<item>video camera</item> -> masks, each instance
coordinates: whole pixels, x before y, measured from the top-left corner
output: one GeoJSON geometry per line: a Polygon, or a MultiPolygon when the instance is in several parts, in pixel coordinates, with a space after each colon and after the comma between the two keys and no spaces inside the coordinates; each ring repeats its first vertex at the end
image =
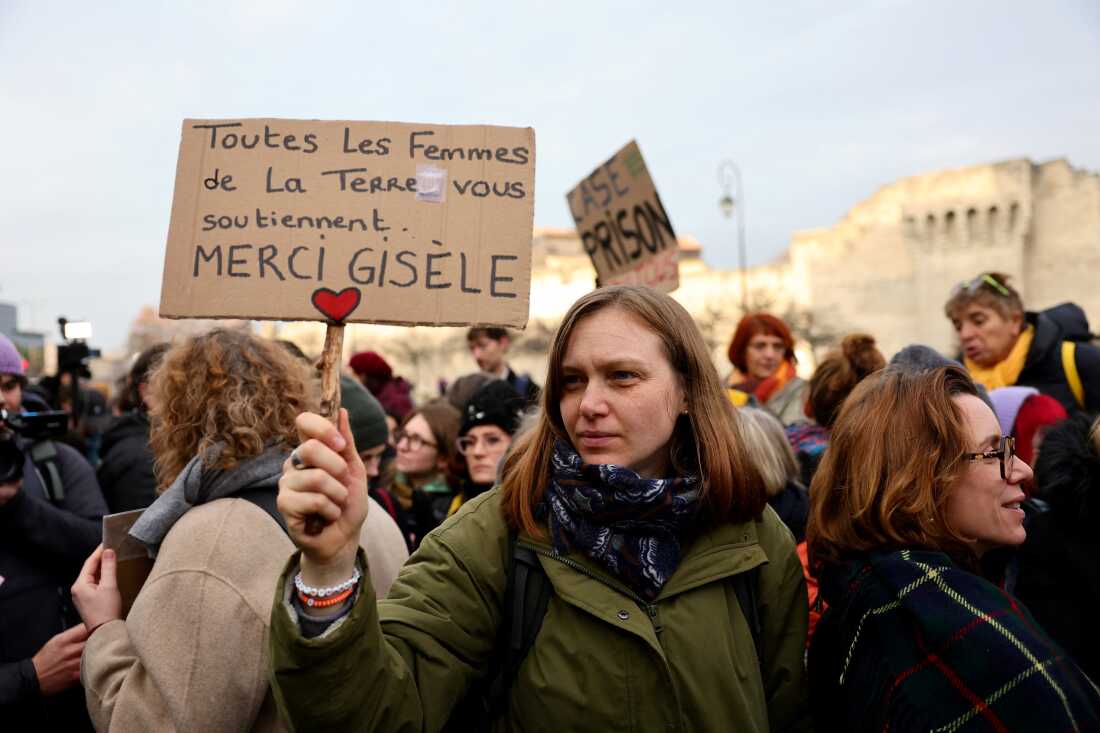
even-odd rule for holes
{"type": "Polygon", "coordinates": [[[34,441],[62,437],[68,429],[69,413],[62,411],[45,411],[16,413],[0,408],[0,484],[12,483],[22,478],[25,456],[14,438],[15,434],[34,441]]]}
{"type": "Polygon", "coordinates": [[[71,322],[60,316],[58,323],[65,342],[57,347],[58,373],[69,373],[85,379],[91,379],[91,374],[88,364],[90,360],[101,356],[101,350],[88,347],[87,339],[91,338],[91,324],[87,322],[71,322]]]}

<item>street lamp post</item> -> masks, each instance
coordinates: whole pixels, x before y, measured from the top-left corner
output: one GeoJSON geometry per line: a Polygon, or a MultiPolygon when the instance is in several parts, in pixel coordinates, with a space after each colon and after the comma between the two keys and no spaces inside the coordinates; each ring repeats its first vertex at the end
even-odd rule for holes
{"type": "Polygon", "coordinates": [[[745,230],[745,201],[740,170],[736,164],[730,159],[725,159],[720,162],[718,170],[718,180],[723,192],[719,205],[724,216],[728,219],[732,216],[736,207],[738,224],[738,256],[741,285],[741,300],[742,314],[748,313],[748,298],[745,230]],[[736,184],[736,198],[732,192],[732,184],[736,184]]]}

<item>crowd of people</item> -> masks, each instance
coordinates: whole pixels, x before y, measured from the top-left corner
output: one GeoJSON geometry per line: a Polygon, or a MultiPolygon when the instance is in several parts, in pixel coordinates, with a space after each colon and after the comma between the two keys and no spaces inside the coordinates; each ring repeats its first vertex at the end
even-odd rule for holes
{"type": "Polygon", "coordinates": [[[989,271],[946,293],[944,313],[958,336],[957,360],[916,343],[887,358],[871,333],[847,333],[802,379],[790,326],[770,313],[746,313],[729,339],[729,373],[721,376],[691,315],[671,297],[640,286],[600,287],[572,304],[549,346],[544,386],[508,365],[509,333],[501,328],[470,328],[471,369],[427,401],[374,350],[352,355],[340,380],[342,410],[335,422],[319,415],[321,378],[314,360],[293,345],[222,327],[137,354],[100,440],[80,442],[78,419],[51,436],[26,427],[62,402],[33,380],[13,343],[0,334],[0,710],[3,729],[131,731],[348,730],[700,730],[1007,731],[1100,730],[1100,636],[1089,620],[1100,599],[1092,519],[1100,510],[1100,355],[1082,310],[1071,304],[1031,313],[1006,275],[989,271]],[[152,562],[137,597],[123,602],[118,553],[101,545],[103,515],[143,509],[128,533],[152,562]]]}

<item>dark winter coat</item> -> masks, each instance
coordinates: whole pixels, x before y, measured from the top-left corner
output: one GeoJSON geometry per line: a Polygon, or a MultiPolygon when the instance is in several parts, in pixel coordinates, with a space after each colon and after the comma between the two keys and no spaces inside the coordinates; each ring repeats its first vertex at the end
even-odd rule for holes
{"type": "MultiPolygon", "coordinates": [[[[1058,400],[1071,414],[1081,409],[1070,388],[1064,369],[1061,348],[1068,335],[1061,324],[1047,312],[1037,313],[1028,312],[1026,316],[1027,322],[1034,327],[1033,339],[1022,370],[1016,381],[1016,386],[1030,386],[1058,400]]],[[[1085,393],[1085,410],[1091,412],[1100,411],[1100,349],[1091,344],[1082,342],[1075,345],[1075,362],[1085,393]]]]}
{"type": "Polygon", "coordinates": [[[829,606],[817,624],[808,655],[809,687],[815,723],[819,730],[868,731],[1005,731],[1031,732],[1100,730],[1100,692],[1014,598],[981,577],[957,567],[945,554],[920,549],[871,553],[828,568],[819,575],[821,596],[829,606]]]}
{"type": "Polygon", "coordinates": [[[526,407],[531,407],[537,405],[541,393],[541,389],[528,374],[518,375],[509,366],[506,380],[524,399],[526,407]]]}
{"type": "Polygon", "coordinates": [[[768,499],[768,503],[775,511],[794,536],[796,544],[801,543],[805,539],[806,527],[809,511],[809,501],[806,487],[794,479],[788,481],[782,490],[768,499]]]}
{"type": "Polygon", "coordinates": [[[107,508],[90,464],[71,447],[58,443],[58,466],[64,488],[64,498],[57,504],[52,503],[29,455],[25,462],[22,488],[0,511],[0,649],[0,728],[7,730],[82,730],[90,728],[80,687],[49,699],[41,697],[31,658],[51,637],[80,621],[71,605],[69,590],[86,558],[101,541],[101,519],[107,508]]]}
{"type": "Polygon", "coordinates": [[[1033,518],[1027,526],[1027,539],[1019,554],[1016,594],[1028,607],[1045,630],[1070,653],[1092,679],[1100,681],[1100,634],[1096,622],[1100,601],[1100,536],[1097,530],[1100,519],[1100,459],[1087,441],[1092,420],[1080,414],[1053,429],[1044,440],[1036,467],[1036,489],[1050,505],[1050,510],[1033,518]]]}
{"type": "Polygon", "coordinates": [[[149,444],[149,421],[146,413],[134,411],[119,417],[104,434],[101,452],[102,461],[97,471],[97,477],[109,510],[114,513],[146,508],[156,499],[156,482],[153,466],[154,459],[149,444]]]}

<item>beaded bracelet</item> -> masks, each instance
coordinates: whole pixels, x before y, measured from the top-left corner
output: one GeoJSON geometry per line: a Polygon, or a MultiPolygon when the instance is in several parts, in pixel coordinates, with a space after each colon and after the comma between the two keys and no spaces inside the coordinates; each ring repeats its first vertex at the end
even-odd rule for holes
{"type": "Polygon", "coordinates": [[[351,578],[333,586],[320,588],[316,588],[306,585],[302,579],[301,572],[297,573],[294,579],[294,583],[297,590],[303,595],[312,597],[316,599],[326,598],[336,595],[353,588],[358,584],[361,578],[361,574],[358,568],[356,568],[351,578]]]}
{"type": "Polygon", "coordinates": [[[302,603],[312,608],[325,608],[341,604],[349,598],[355,591],[354,587],[327,598],[319,599],[299,592],[298,597],[302,603]]]}

